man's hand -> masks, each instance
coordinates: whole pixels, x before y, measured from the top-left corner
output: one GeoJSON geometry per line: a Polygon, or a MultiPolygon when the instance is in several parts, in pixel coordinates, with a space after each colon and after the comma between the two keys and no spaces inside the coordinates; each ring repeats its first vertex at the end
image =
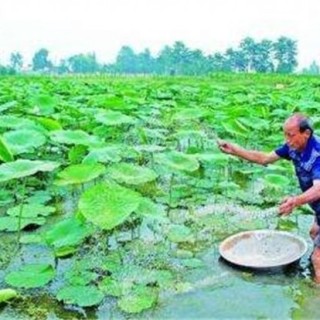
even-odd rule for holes
{"type": "Polygon", "coordinates": [[[288,215],[292,212],[295,207],[297,207],[297,202],[295,197],[287,197],[285,198],[284,198],[279,207],[279,211],[280,215],[288,215]]]}
{"type": "Polygon", "coordinates": [[[235,147],[234,145],[223,140],[219,140],[217,141],[219,149],[223,152],[229,154],[233,154],[234,156],[235,152],[235,147]]]}

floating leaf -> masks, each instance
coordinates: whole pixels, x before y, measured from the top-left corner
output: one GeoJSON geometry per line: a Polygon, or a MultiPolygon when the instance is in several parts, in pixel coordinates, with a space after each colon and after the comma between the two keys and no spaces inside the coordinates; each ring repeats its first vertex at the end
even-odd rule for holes
{"type": "Polygon", "coordinates": [[[113,162],[117,162],[121,161],[122,153],[123,152],[121,146],[107,146],[105,147],[96,149],[92,149],[87,156],[83,159],[83,163],[95,163],[99,162],[104,163],[113,162]]]}
{"type": "Polygon", "coordinates": [[[62,129],[62,127],[60,123],[56,120],[49,118],[40,117],[36,117],[35,120],[46,129],[49,131],[60,130],[62,129]]]}
{"type": "Polygon", "coordinates": [[[104,297],[103,293],[93,286],[70,286],[62,288],[57,295],[57,299],[61,301],[62,300],[67,304],[73,304],[77,305],[81,307],[87,307],[96,305],[100,304],[104,297]]]}
{"type": "Polygon", "coordinates": [[[70,249],[78,245],[88,236],[92,233],[92,228],[86,224],[84,224],[77,219],[73,217],[62,220],[55,224],[50,229],[45,232],[44,237],[45,241],[50,245],[54,247],[55,251],[59,251],[59,256],[63,256],[61,252],[70,253],[70,249]]]}
{"type": "Polygon", "coordinates": [[[190,155],[175,151],[171,151],[171,152],[160,154],[155,155],[155,159],[159,164],[164,165],[170,168],[171,170],[176,171],[181,171],[192,172],[198,169],[199,167],[199,163],[195,157],[190,155]]]}
{"type": "Polygon", "coordinates": [[[79,202],[79,209],[86,219],[103,229],[111,230],[118,225],[124,222],[131,213],[136,210],[139,205],[141,198],[137,193],[127,188],[122,187],[116,184],[106,183],[101,183],[85,191],[82,195],[79,202]]]}
{"type": "Polygon", "coordinates": [[[106,169],[103,165],[99,164],[75,164],[77,165],[72,165],[66,168],[62,171],[57,174],[58,179],[54,183],[61,186],[73,184],[79,184],[87,182],[97,178],[104,173],[106,169]]]}
{"type": "Polygon", "coordinates": [[[31,264],[23,266],[20,270],[9,273],[5,278],[6,283],[15,287],[32,288],[41,287],[45,285],[55,277],[55,271],[51,265],[41,264],[31,264]]]}
{"type": "Polygon", "coordinates": [[[84,131],[80,130],[57,130],[50,133],[50,137],[53,141],[64,144],[84,145],[89,146],[98,146],[102,143],[101,142],[98,137],[91,135],[90,135],[84,131]]]}
{"type": "Polygon", "coordinates": [[[3,115],[5,116],[0,116],[0,127],[5,128],[17,129],[22,128],[29,128],[34,127],[36,126],[35,122],[34,122],[29,119],[27,119],[20,117],[8,115],[3,115]]]}
{"type": "Polygon", "coordinates": [[[156,304],[157,298],[157,293],[155,289],[150,287],[138,286],[136,286],[133,291],[129,294],[124,296],[118,301],[118,305],[120,309],[128,313],[139,313],[144,310],[148,309],[152,307],[156,304]]]}
{"type": "Polygon", "coordinates": [[[114,279],[113,279],[110,277],[106,277],[100,282],[99,287],[99,288],[104,294],[116,297],[120,297],[122,294],[122,287],[120,283],[114,279]]]}
{"type": "MultiPolygon", "coordinates": [[[[19,230],[19,218],[17,217],[0,217],[0,231],[5,231],[5,230],[10,232],[17,231],[19,230]]],[[[46,222],[45,218],[41,217],[38,217],[34,218],[22,218],[20,222],[20,230],[21,230],[25,228],[26,226],[31,225],[42,225],[46,222]]]]}
{"type": "Polygon", "coordinates": [[[5,302],[14,298],[18,296],[18,293],[14,290],[9,288],[7,289],[1,289],[0,292],[0,303],[5,302]]]}
{"type": "MultiPolygon", "coordinates": [[[[41,204],[24,204],[22,205],[22,209],[21,216],[24,218],[34,218],[40,215],[41,216],[47,216],[56,211],[57,210],[53,207],[49,206],[45,206],[41,204]]],[[[20,213],[21,206],[19,205],[8,209],[7,213],[8,215],[13,217],[17,217],[21,214],[20,213]]]]}
{"type": "Polygon", "coordinates": [[[114,165],[108,169],[108,173],[109,173],[111,178],[115,180],[119,183],[123,183],[131,185],[136,185],[143,184],[148,182],[153,181],[157,178],[157,174],[152,170],[148,168],[135,165],[127,163],[120,163],[114,165]]]}
{"type": "Polygon", "coordinates": [[[115,126],[125,124],[131,124],[135,123],[133,118],[122,113],[118,111],[107,110],[102,112],[101,112],[96,115],[95,118],[97,122],[102,123],[108,126],[115,126]]]}
{"type": "Polygon", "coordinates": [[[164,211],[163,207],[160,206],[155,203],[149,199],[147,198],[142,198],[138,207],[135,211],[137,214],[146,217],[153,217],[155,218],[164,216],[165,211],[164,211]]]}
{"type": "Polygon", "coordinates": [[[49,115],[55,112],[54,108],[57,104],[57,100],[53,97],[49,95],[41,94],[42,95],[33,96],[30,100],[30,104],[34,107],[28,110],[31,113],[39,115],[49,115]]]}
{"type": "Polygon", "coordinates": [[[17,105],[17,101],[11,101],[0,105],[0,112],[2,112],[8,109],[15,107],[17,105]]]}
{"type": "Polygon", "coordinates": [[[3,182],[28,176],[32,175],[39,171],[51,171],[57,168],[60,164],[52,161],[28,160],[19,159],[13,162],[10,162],[0,165],[0,182],[3,182]]]}
{"type": "Polygon", "coordinates": [[[11,131],[4,133],[3,137],[5,141],[14,154],[18,154],[35,151],[33,150],[45,144],[46,140],[45,136],[37,130],[27,129],[21,129],[19,130],[11,131]]]}

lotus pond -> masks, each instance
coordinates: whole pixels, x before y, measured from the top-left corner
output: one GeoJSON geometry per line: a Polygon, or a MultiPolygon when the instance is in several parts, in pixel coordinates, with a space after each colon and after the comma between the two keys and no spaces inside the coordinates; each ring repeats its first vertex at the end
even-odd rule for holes
{"type": "Polygon", "coordinates": [[[249,148],[271,151],[283,142],[282,123],[292,112],[301,111],[311,116],[316,130],[320,129],[320,119],[317,115],[320,105],[320,79],[316,77],[243,75],[217,75],[208,78],[160,77],[5,77],[0,79],[0,297],[0,319],[187,319],[204,318],[227,319],[320,319],[320,290],[312,282],[313,271],[309,259],[313,247],[307,233],[314,217],[308,207],[301,208],[285,219],[267,213],[285,196],[299,191],[291,164],[284,161],[263,168],[220,153],[216,145],[217,137],[233,141],[249,148]],[[309,251],[300,261],[287,267],[258,271],[233,267],[219,257],[218,244],[228,236],[241,231],[255,229],[273,229],[289,231],[308,239],[309,251]]]}

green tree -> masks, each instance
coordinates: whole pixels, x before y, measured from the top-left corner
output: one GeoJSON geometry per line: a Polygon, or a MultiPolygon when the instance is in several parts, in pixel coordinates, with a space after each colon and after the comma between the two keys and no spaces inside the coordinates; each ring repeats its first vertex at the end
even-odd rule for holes
{"type": "Polygon", "coordinates": [[[292,73],[298,64],[296,59],[297,53],[297,45],[296,41],[286,37],[280,37],[274,45],[274,54],[277,65],[276,68],[276,72],[283,73],[292,73]]]}
{"type": "Polygon", "coordinates": [[[68,68],[71,72],[78,73],[94,73],[99,71],[100,70],[100,66],[98,62],[94,53],[90,53],[92,54],[78,54],[70,57],[67,62],[69,67],[68,68]]]}
{"type": "Polygon", "coordinates": [[[117,56],[116,61],[116,70],[121,73],[137,73],[138,69],[138,58],[134,51],[131,47],[127,46],[122,46],[117,56]]]}
{"type": "Polygon", "coordinates": [[[302,71],[303,74],[318,75],[320,74],[320,66],[315,62],[317,61],[313,61],[308,68],[304,68],[302,71]]]}
{"type": "Polygon", "coordinates": [[[35,53],[32,59],[32,69],[35,71],[42,71],[46,72],[50,71],[53,65],[51,61],[48,59],[49,53],[49,52],[47,49],[43,48],[41,49],[35,53]]]}
{"type": "Polygon", "coordinates": [[[23,57],[20,52],[12,52],[10,55],[10,66],[17,72],[21,71],[21,70],[23,66],[23,57]]]}

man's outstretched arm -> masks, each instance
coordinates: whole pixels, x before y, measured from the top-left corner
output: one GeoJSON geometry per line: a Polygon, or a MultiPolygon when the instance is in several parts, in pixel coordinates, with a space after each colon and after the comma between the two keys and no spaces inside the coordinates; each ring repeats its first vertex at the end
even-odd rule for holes
{"type": "Polygon", "coordinates": [[[262,152],[253,150],[248,150],[240,147],[240,146],[221,140],[218,140],[218,145],[221,151],[228,154],[234,155],[238,157],[246,160],[252,162],[263,165],[266,165],[274,162],[280,159],[280,158],[274,151],[269,153],[262,152]]]}

